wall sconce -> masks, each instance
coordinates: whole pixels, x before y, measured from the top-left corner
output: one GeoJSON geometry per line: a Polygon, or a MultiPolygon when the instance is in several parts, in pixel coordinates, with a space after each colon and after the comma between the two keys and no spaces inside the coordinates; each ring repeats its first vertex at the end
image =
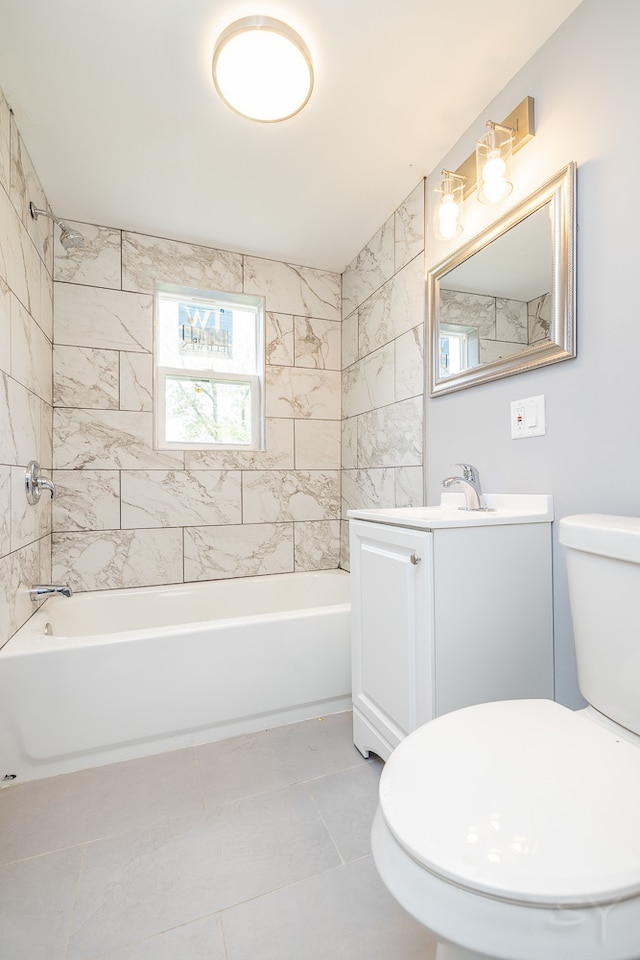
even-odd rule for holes
{"type": "Polygon", "coordinates": [[[485,203],[495,203],[500,201],[510,194],[513,189],[511,166],[512,157],[513,129],[487,120],[489,131],[476,145],[476,161],[478,200],[485,203]]]}
{"type": "MultiPolygon", "coordinates": [[[[534,137],[534,98],[527,96],[500,124],[487,120],[488,133],[478,143],[474,152],[453,172],[444,170],[442,174],[445,178],[434,192],[436,198],[433,227],[434,235],[440,239],[450,239],[462,233],[462,201],[467,199],[474,190],[478,189],[478,201],[485,203],[495,203],[505,198],[513,189],[511,170],[511,156],[534,137]],[[460,207],[459,227],[445,235],[441,227],[439,211],[445,196],[445,184],[454,182],[462,184],[461,197],[455,194],[449,213],[453,215],[453,201],[460,207]]],[[[445,213],[445,228],[452,218],[445,213]]]]}
{"type": "Polygon", "coordinates": [[[435,236],[440,239],[446,240],[454,238],[463,232],[463,207],[465,178],[443,168],[441,172],[444,179],[434,191],[435,202],[433,228],[435,236]]]}

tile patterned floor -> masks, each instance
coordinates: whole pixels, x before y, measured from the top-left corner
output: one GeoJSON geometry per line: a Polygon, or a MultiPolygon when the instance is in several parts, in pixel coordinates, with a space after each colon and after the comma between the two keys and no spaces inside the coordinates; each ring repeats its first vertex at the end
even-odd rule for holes
{"type": "Polygon", "coordinates": [[[375,807],[381,763],[364,760],[351,743],[351,715],[345,713],[174,752],[0,789],[0,957],[4,960],[433,960],[434,944],[425,932],[397,906],[377,877],[370,855],[369,830],[375,807]]]}

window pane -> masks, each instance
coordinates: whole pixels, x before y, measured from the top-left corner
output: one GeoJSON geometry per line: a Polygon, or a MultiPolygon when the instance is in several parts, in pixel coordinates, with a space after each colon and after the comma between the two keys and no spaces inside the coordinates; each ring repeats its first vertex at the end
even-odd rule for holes
{"type": "Polygon", "coordinates": [[[237,444],[251,444],[253,439],[251,435],[251,384],[247,382],[224,381],[166,376],[166,440],[170,442],[237,444]]]}
{"type": "Polygon", "coordinates": [[[181,299],[159,295],[159,301],[157,361],[159,366],[203,370],[215,370],[225,373],[253,374],[257,372],[256,327],[256,309],[237,304],[191,299],[181,299]]]}

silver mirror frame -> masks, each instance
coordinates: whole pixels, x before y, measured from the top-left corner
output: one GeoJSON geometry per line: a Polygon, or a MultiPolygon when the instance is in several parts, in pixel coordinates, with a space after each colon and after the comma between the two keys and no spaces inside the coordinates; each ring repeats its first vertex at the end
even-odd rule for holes
{"type": "Polygon", "coordinates": [[[532,194],[520,202],[497,221],[428,272],[428,313],[430,350],[429,371],[429,396],[434,397],[576,357],[576,299],[575,288],[576,234],[575,198],[576,188],[576,163],[571,162],[532,194]],[[451,270],[484,248],[546,204],[551,204],[552,287],[551,292],[551,316],[550,339],[524,348],[516,354],[473,367],[445,378],[439,377],[439,357],[440,337],[439,300],[440,280],[451,270]]]}

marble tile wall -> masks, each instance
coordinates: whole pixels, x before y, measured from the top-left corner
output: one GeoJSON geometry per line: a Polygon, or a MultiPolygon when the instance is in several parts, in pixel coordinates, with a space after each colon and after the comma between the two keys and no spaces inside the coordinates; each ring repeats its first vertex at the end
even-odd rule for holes
{"type": "Polygon", "coordinates": [[[28,213],[30,199],[39,208],[47,209],[47,200],[25,147],[7,101],[0,90],[0,647],[29,618],[35,608],[28,595],[29,588],[36,583],[48,582],[51,574],[51,501],[46,493],[36,506],[28,506],[24,490],[25,465],[32,459],[38,459],[45,473],[50,473],[52,465],[52,348],[53,312],[52,299],[53,233],[51,220],[41,217],[35,222],[28,213]]]}
{"type": "Polygon", "coordinates": [[[442,322],[450,324],[460,324],[479,327],[479,356],[482,364],[519,352],[524,345],[535,343],[548,337],[550,326],[550,294],[545,294],[529,302],[443,290],[441,294],[440,309],[442,322]]]}
{"type": "MultiPolygon", "coordinates": [[[[346,269],[342,279],[342,411],[342,518],[348,509],[364,506],[412,506],[424,503],[423,484],[424,322],[425,318],[424,182],[422,181],[386,222],[346,269]]],[[[348,525],[345,521],[342,531],[341,565],[348,568],[348,525]]]]}
{"type": "Polygon", "coordinates": [[[340,543],[340,457],[341,281],[339,275],[190,244],[86,224],[76,224],[88,241],[70,252],[55,251],[55,329],[53,355],[54,475],[58,490],[53,513],[52,567],[54,580],[68,579],[76,590],[105,589],[338,567],[340,543]],[[206,289],[266,296],[266,450],[248,453],[233,451],[154,451],[152,444],[152,362],[153,292],[155,280],[206,289]]]}

